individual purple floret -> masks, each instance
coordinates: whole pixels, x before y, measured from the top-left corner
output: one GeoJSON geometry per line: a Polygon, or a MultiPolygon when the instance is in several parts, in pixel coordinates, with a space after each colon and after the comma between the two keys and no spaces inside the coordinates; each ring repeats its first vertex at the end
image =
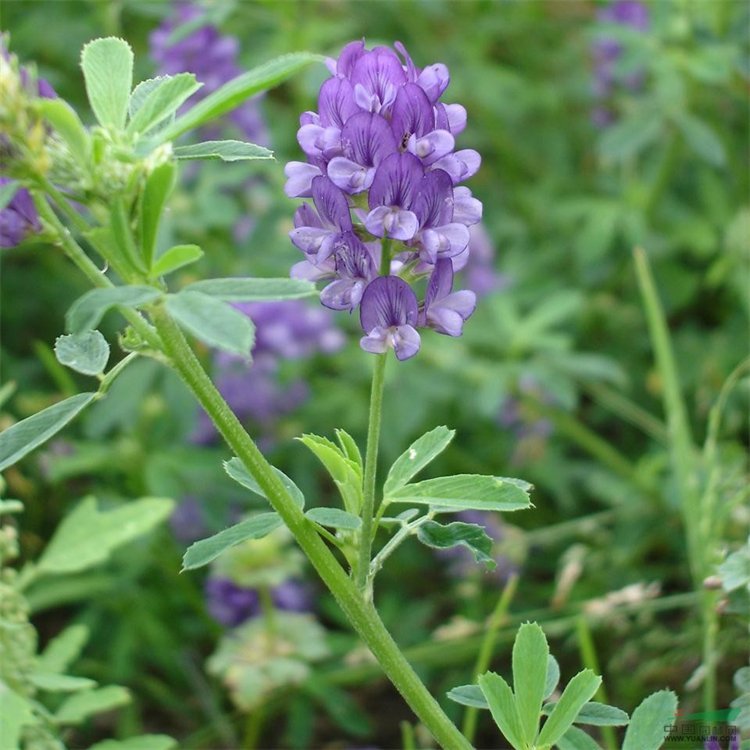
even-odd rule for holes
{"type": "MultiPolygon", "coordinates": [[[[592,110],[592,121],[599,127],[606,127],[616,119],[616,115],[606,101],[611,98],[619,85],[630,91],[638,91],[643,83],[643,71],[637,71],[619,80],[616,76],[616,66],[623,52],[622,44],[617,40],[603,34],[595,39],[593,46],[594,70],[593,92],[595,97],[600,103],[592,110]]],[[[649,12],[645,4],[636,0],[615,0],[598,12],[597,18],[600,23],[613,24],[629,27],[640,32],[646,32],[649,27],[649,12]]]]}
{"type": "Polygon", "coordinates": [[[369,284],[362,298],[360,314],[362,327],[366,334],[360,341],[362,348],[372,353],[385,353],[389,348],[393,348],[398,359],[405,360],[415,355],[420,347],[420,337],[415,328],[418,321],[418,309],[416,296],[409,285],[400,278],[393,276],[377,277],[369,284]]]}
{"type": "Polygon", "coordinates": [[[450,259],[439,259],[435,265],[425,295],[424,307],[420,318],[421,324],[446,335],[455,336],[461,336],[464,323],[473,312],[476,306],[476,295],[473,291],[467,290],[452,292],[454,272],[450,259]]]}
{"type": "MultiPolygon", "coordinates": [[[[212,23],[202,23],[188,33],[182,36],[180,29],[186,24],[199,22],[206,11],[199,6],[188,2],[179,2],[174,5],[172,14],[150,35],[150,55],[157,64],[159,75],[173,75],[184,72],[193,73],[203,85],[188,101],[188,107],[212,93],[229,81],[241,74],[242,70],[237,62],[239,44],[236,38],[222,35],[212,23]]],[[[250,100],[231,112],[229,118],[248,140],[258,143],[268,143],[268,137],[256,100],[250,100]]]]}
{"type": "Polygon", "coordinates": [[[453,273],[468,263],[470,228],[481,220],[482,206],[467,187],[458,185],[478,170],[481,156],[472,149],[455,150],[455,139],[466,127],[466,110],[460,105],[440,101],[451,80],[448,69],[440,62],[418,69],[403,46],[366,48],[363,40],[346,44],[337,60],[327,61],[332,77],[323,83],[318,96],[318,112],[309,111],[302,114],[297,139],[308,160],[287,163],[285,192],[291,197],[312,197],[314,208],[306,203],[297,210],[290,238],[306,258],[292,268],[292,277],[328,281],[320,296],[323,304],[333,309],[353,311],[359,306],[364,334],[360,345],[367,351],[381,353],[392,347],[400,360],[416,355],[421,342],[416,327],[430,327],[447,335],[459,336],[476,303],[472,292],[452,291],[453,273]],[[428,295],[421,304],[410,284],[428,276],[428,295]]]}
{"type": "Polygon", "coordinates": [[[274,606],[280,610],[294,612],[307,612],[311,611],[313,603],[312,594],[309,586],[301,581],[290,579],[271,589],[271,598],[274,606]]]}
{"type": "MultiPolygon", "coordinates": [[[[8,248],[18,246],[27,236],[41,232],[42,227],[33,200],[29,192],[24,188],[18,188],[10,202],[0,212],[0,248],[8,248]]],[[[12,182],[9,178],[0,176],[0,188],[12,182]]]]}

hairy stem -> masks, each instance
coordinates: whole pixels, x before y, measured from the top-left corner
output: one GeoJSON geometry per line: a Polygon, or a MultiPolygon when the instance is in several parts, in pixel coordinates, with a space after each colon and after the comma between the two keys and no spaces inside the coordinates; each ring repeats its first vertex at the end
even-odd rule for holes
{"type": "Polygon", "coordinates": [[[366,591],[373,537],[373,516],[375,512],[375,496],[377,465],[384,386],[384,377],[387,354],[376,355],[373,373],[371,392],[368,430],[364,472],[363,503],[361,514],[362,522],[357,569],[357,582],[361,590],[366,591]]]}
{"type": "Polygon", "coordinates": [[[471,745],[445,714],[416,674],[386,629],[373,605],[364,599],[363,595],[341,566],[315,530],[314,524],[306,519],[302,511],[294,502],[274,471],[224,400],[206,373],[180,330],[161,305],[152,307],[152,316],[173,365],[198,400],[228,444],[260,486],[272,506],[279,514],[357,632],[370,649],[391,681],[440,745],[447,750],[471,750],[471,745]]]}

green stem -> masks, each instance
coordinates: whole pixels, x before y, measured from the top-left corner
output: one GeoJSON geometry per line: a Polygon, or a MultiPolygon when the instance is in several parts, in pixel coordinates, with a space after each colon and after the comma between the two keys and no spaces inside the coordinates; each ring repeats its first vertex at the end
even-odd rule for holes
{"type": "Polygon", "coordinates": [[[373,605],[365,599],[315,530],[314,524],[308,521],[282,484],[274,471],[224,400],[206,373],[180,330],[162,306],[154,306],[152,313],[156,327],[174,367],[198,400],[230,447],[258,483],[272,506],[279,514],[357,632],[370,649],[385,673],[438,743],[448,750],[471,750],[471,746],[442,710],[416,674],[383,624],[373,605]]]}
{"type": "MultiPolygon", "coordinates": [[[[515,573],[509,577],[487,624],[487,632],[482,641],[473,672],[474,681],[488,669],[494,650],[499,630],[505,620],[507,612],[517,587],[518,577],[515,573]]],[[[473,741],[476,730],[478,715],[478,709],[474,707],[468,707],[465,713],[462,728],[463,733],[469,741],[473,741]]]]}
{"type": "Polygon", "coordinates": [[[362,523],[356,571],[357,585],[366,592],[373,535],[373,516],[375,512],[375,496],[378,450],[381,425],[385,367],[387,354],[378,354],[375,360],[372,380],[363,488],[363,504],[361,513],[362,523]]]}

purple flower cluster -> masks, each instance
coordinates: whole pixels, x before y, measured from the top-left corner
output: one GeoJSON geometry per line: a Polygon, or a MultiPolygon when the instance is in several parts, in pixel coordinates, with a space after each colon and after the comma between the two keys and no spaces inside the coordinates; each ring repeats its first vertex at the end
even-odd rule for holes
{"type": "MultiPolygon", "coordinates": [[[[172,15],[150,34],[150,55],[157,64],[159,75],[173,75],[184,72],[192,72],[203,85],[188,102],[194,104],[243,72],[237,61],[239,46],[237,38],[222,35],[212,23],[202,23],[187,33],[183,33],[179,30],[187,24],[198,23],[206,11],[199,6],[188,2],[175,3],[172,15]]],[[[231,112],[229,118],[245,137],[255,142],[267,142],[268,140],[261,114],[255,100],[251,100],[231,112]]]]}
{"type": "MultiPolygon", "coordinates": [[[[19,188],[5,207],[0,210],[0,248],[8,248],[18,246],[27,236],[41,232],[42,227],[30,193],[24,188],[19,188]]],[[[31,74],[24,66],[17,68],[21,90],[32,97],[56,98],[57,94],[48,82],[31,74]]],[[[4,64],[16,65],[15,57],[11,56],[0,37],[0,55],[4,64]]],[[[0,134],[0,148],[9,153],[4,153],[4,158],[14,151],[12,139],[0,134]]],[[[0,189],[12,182],[10,177],[0,174],[0,189]]]]}
{"type": "Polygon", "coordinates": [[[332,75],[320,88],[317,112],[304,112],[297,138],[308,160],[288,163],[286,191],[290,197],[311,197],[313,205],[304,204],[296,210],[291,240],[306,258],[292,268],[293,277],[330,280],[321,293],[321,302],[331,309],[352,311],[358,307],[364,335],[360,344],[366,351],[382,353],[392,346],[401,361],[416,354],[421,344],[417,328],[426,327],[457,337],[476,306],[476,295],[468,290],[453,292],[454,271],[464,266],[468,257],[469,227],[481,221],[482,205],[461,182],[479,170],[480,156],[474,149],[455,150],[455,137],[466,128],[466,111],[462,106],[439,101],[451,80],[446,66],[440,63],[417,69],[402,44],[396,43],[398,54],[386,46],[367,50],[362,40],[345,45],[337,61],[328,61],[332,75]],[[428,277],[424,299],[420,304],[411,283],[422,277],[428,277]]]}
{"type": "MultiPolygon", "coordinates": [[[[40,232],[42,228],[31,196],[25,188],[19,188],[10,201],[0,212],[0,248],[16,247],[29,235],[40,232]]],[[[0,176],[0,187],[6,185],[12,181],[8,178],[0,176]]]]}
{"type": "MultiPolygon", "coordinates": [[[[228,578],[208,577],[205,588],[208,609],[213,618],[225,627],[234,627],[261,613],[261,601],[257,589],[240,586],[228,578]]],[[[270,589],[271,601],[276,609],[293,612],[309,612],[312,607],[312,599],[309,587],[301,581],[290,579],[270,589]]]]}
{"type": "MultiPolygon", "coordinates": [[[[243,303],[234,305],[253,320],[256,330],[252,364],[248,365],[245,360],[223,352],[217,353],[214,360],[216,385],[239,419],[251,420],[263,428],[270,429],[279,417],[294,410],[308,397],[308,387],[303,381],[297,380],[285,385],[280,383],[279,371],[283,361],[308,358],[318,352],[330,353],[339,349],[344,343],[343,333],[332,325],[330,313],[320,308],[313,307],[300,300],[273,302],[243,303]]],[[[197,429],[192,441],[201,444],[211,442],[216,436],[215,428],[206,414],[201,412],[197,429]]]]}
{"type": "MultiPolygon", "coordinates": [[[[616,66],[623,52],[622,44],[613,38],[602,35],[596,39],[593,46],[594,68],[594,96],[601,104],[594,109],[592,117],[595,124],[600,127],[604,127],[612,123],[616,117],[611,108],[605,102],[611,98],[619,85],[630,91],[637,91],[643,85],[643,74],[640,70],[623,78],[616,77],[616,66]]],[[[597,17],[599,22],[630,27],[643,33],[649,29],[649,12],[645,4],[636,0],[615,0],[598,12],[597,17]]]]}

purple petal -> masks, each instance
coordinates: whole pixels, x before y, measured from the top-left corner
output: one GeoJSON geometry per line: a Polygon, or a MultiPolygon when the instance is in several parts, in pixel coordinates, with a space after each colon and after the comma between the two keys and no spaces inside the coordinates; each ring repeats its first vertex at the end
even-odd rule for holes
{"type": "Polygon", "coordinates": [[[353,310],[361,300],[366,284],[365,280],[359,279],[347,278],[334,281],[328,285],[321,291],[320,300],[323,305],[331,309],[338,310],[353,310]]]}
{"type": "Polygon", "coordinates": [[[450,175],[454,185],[474,175],[479,169],[481,162],[481,157],[475,150],[469,149],[464,149],[444,157],[433,164],[432,167],[445,170],[450,175]]]}
{"type": "Polygon", "coordinates": [[[395,99],[398,87],[406,83],[406,75],[395,53],[388,48],[380,47],[363,54],[357,61],[353,68],[351,75],[351,80],[354,85],[355,98],[359,106],[370,111],[388,113],[395,99]]]}
{"type": "Polygon", "coordinates": [[[419,333],[410,325],[398,326],[391,336],[392,345],[397,358],[401,361],[408,359],[416,355],[420,348],[421,341],[419,333]]]}
{"type": "Polygon", "coordinates": [[[336,63],[336,75],[349,78],[356,63],[365,53],[365,46],[364,41],[355,41],[347,44],[342,50],[336,63]]]}
{"type": "Polygon", "coordinates": [[[431,306],[426,312],[427,325],[440,333],[456,337],[462,335],[464,322],[469,318],[476,308],[476,296],[474,292],[469,290],[461,290],[449,295],[439,302],[431,306]]]}
{"type": "Polygon", "coordinates": [[[346,123],[342,130],[341,137],[344,154],[354,162],[367,167],[376,166],[389,155],[396,151],[397,144],[387,120],[380,115],[368,112],[359,112],[351,117],[346,123]]]}
{"type": "Polygon", "coordinates": [[[367,352],[381,354],[388,350],[390,333],[388,328],[377,326],[368,335],[361,338],[360,343],[361,348],[367,352]]]}
{"type": "Polygon", "coordinates": [[[450,77],[448,69],[444,64],[438,63],[425,67],[417,79],[417,85],[423,89],[428,97],[431,103],[436,103],[447,87],[450,81],[450,77]]]}
{"type": "Polygon", "coordinates": [[[322,224],[315,210],[308,203],[304,203],[296,209],[294,216],[294,225],[296,228],[303,227],[317,227],[322,228],[322,224]]]}
{"type": "Polygon", "coordinates": [[[395,207],[380,206],[372,210],[365,219],[365,225],[369,232],[375,236],[384,237],[405,241],[412,239],[419,228],[419,221],[413,212],[395,207]]]}
{"type": "Polygon", "coordinates": [[[364,167],[357,163],[345,157],[334,157],[329,163],[327,169],[327,174],[330,180],[339,188],[349,194],[353,195],[368,189],[372,183],[375,173],[374,167],[364,167]]]}
{"type": "Polygon", "coordinates": [[[453,149],[455,145],[455,138],[446,130],[435,130],[418,139],[414,134],[409,138],[408,145],[408,150],[422,160],[425,165],[429,165],[450,153],[453,149]]]}
{"type": "Polygon", "coordinates": [[[311,197],[311,187],[313,179],[321,174],[320,168],[314,165],[303,162],[295,161],[291,161],[285,167],[285,176],[288,178],[284,188],[285,192],[288,197],[311,197]]]}
{"type": "Polygon", "coordinates": [[[406,152],[392,154],[382,161],[378,167],[369,194],[369,205],[371,209],[377,206],[398,206],[403,208],[410,209],[417,190],[421,185],[424,169],[419,159],[412,154],[406,152]]]}
{"type": "Polygon", "coordinates": [[[414,201],[413,210],[418,218],[421,227],[432,227],[449,223],[453,217],[453,191],[451,178],[445,171],[437,169],[426,173],[419,186],[419,190],[414,201]]]}
{"type": "Polygon", "coordinates": [[[355,101],[353,87],[349,80],[342,78],[331,78],[324,82],[320,90],[318,108],[321,124],[325,127],[334,126],[340,130],[351,116],[359,111],[355,101]]]}
{"type": "Polygon", "coordinates": [[[377,269],[369,248],[358,238],[354,232],[348,232],[341,235],[335,246],[336,262],[336,271],[342,278],[361,279],[369,282],[376,275],[377,269]]]}
{"type": "Polygon", "coordinates": [[[303,150],[308,156],[327,159],[339,152],[341,148],[341,134],[339,129],[335,127],[328,127],[324,128],[318,125],[312,124],[308,124],[302,126],[297,133],[297,140],[303,150]]]}
{"type": "Polygon", "coordinates": [[[396,41],[394,45],[395,48],[402,56],[404,58],[407,76],[407,80],[410,82],[416,81],[419,75],[420,71],[414,64],[411,57],[404,46],[400,41],[396,41]]]}
{"type": "Polygon", "coordinates": [[[315,227],[299,227],[290,231],[289,235],[290,239],[294,245],[308,256],[314,256],[318,254],[326,241],[331,235],[330,229],[315,227]]]}
{"type": "Polygon", "coordinates": [[[482,203],[477,199],[473,197],[470,189],[464,186],[459,186],[454,189],[453,194],[454,199],[453,212],[453,220],[460,223],[470,226],[478,223],[482,217],[482,203]]]}
{"type": "Polygon", "coordinates": [[[413,134],[421,136],[433,130],[435,122],[433,109],[427,96],[421,88],[413,83],[407,83],[398,90],[392,109],[391,129],[396,140],[403,148],[413,134]]]}
{"type": "Polygon", "coordinates": [[[335,269],[333,266],[333,258],[329,257],[326,261],[317,266],[306,260],[301,261],[293,265],[290,270],[290,276],[291,278],[315,281],[334,275],[335,269]]]}
{"type": "Polygon", "coordinates": [[[449,130],[452,134],[457,135],[461,133],[465,129],[467,120],[467,113],[465,108],[459,104],[438,104],[436,107],[437,112],[436,117],[437,127],[449,130]]]}
{"type": "Polygon", "coordinates": [[[420,243],[424,250],[420,255],[425,260],[432,262],[439,258],[449,258],[463,252],[468,246],[470,235],[468,228],[464,224],[452,223],[443,226],[425,230],[420,235],[420,243]]]}
{"type": "Polygon", "coordinates": [[[440,300],[452,292],[453,278],[453,269],[450,260],[445,259],[441,259],[436,262],[426,290],[424,303],[427,310],[435,302],[440,300]]]}
{"type": "Polygon", "coordinates": [[[373,280],[367,287],[362,298],[360,312],[360,318],[363,330],[368,334],[379,326],[387,328],[405,325],[416,325],[418,307],[416,297],[410,286],[403,280],[394,276],[380,276],[373,280]]]}
{"type": "Polygon", "coordinates": [[[348,202],[344,193],[327,176],[319,176],[312,179],[312,195],[316,208],[324,226],[335,228],[338,232],[352,230],[352,222],[348,202]]]}

